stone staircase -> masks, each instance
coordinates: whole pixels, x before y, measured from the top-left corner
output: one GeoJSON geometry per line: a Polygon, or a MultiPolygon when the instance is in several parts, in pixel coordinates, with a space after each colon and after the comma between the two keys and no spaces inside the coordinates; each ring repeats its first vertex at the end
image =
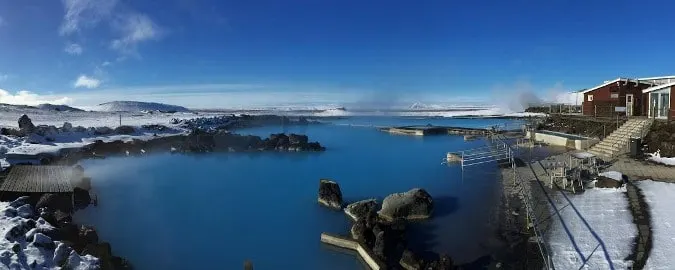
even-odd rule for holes
{"type": "Polygon", "coordinates": [[[647,118],[630,118],[628,121],[600,142],[592,146],[588,151],[589,152],[597,156],[611,159],[617,156],[628,152],[628,145],[631,137],[635,137],[644,138],[651,126],[654,120],[647,118]]]}

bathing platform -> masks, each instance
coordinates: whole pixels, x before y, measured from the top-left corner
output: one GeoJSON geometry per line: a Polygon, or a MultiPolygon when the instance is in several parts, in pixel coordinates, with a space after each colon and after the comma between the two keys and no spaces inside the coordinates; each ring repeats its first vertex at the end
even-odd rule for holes
{"type": "Polygon", "coordinates": [[[401,127],[386,127],[380,128],[380,130],[394,134],[409,135],[417,136],[438,135],[488,135],[492,130],[485,128],[468,128],[458,127],[436,126],[403,126],[401,127]]]}
{"type": "Polygon", "coordinates": [[[0,201],[12,200],[21,196],[41,196],[41,194],[50,193],[72,194],[77,186],[88,191],[90,183],[89,178],[85,177],[82,170],[75,167],[67,166],[39,165],[15,165],[0,175],[0,201]]]}
{"type": "Polygon", "coordinates": [[[330,234],[326,233],[321,233],[321,242],[330,245],[346,249],[355,251],[372,270],[376,270],[383,269],[384,264],[375,257],[369,250],[365,248],[359,243],[349,238],[330,234]]]}

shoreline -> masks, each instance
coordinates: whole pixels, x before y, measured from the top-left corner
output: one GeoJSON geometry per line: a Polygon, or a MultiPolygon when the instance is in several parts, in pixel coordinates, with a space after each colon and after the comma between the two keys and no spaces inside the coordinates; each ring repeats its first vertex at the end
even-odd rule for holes
{"type": "MultiPolygon", "coordinates": [[[[11,251],[3,249],[3,257],[2,264],[10,268],[18,267],[35,269],[40,268],[51,269],[55,267],[63,267],[63,269],[132,269],[130,263],[124,258],[113,255],[111,245],[99,238],[97,231],[93,226],[86,224],[73,222],[73,216],[78,211],[97,204],[97,200],[91,197],[88,185],[90,179],[85,173],[81,166],[54,166],[50,168],[63,170],[70,177],[65,181],[70,181],[73,188],[71,192],[43,192],[10,191],[2,190],[2,215],[0,219],[3,228],[7,230],[2,242],[9,241],[1,245],[4,249],[11,245],[11,251]]],[[[17,182],[20,172],[4,171],[0,178],[3,182],[8,181],[8,176],[13,176],[12,181],[17,182]]],[[[40,177],[37,169],[33,175],[26,175],[23,177],[40,177]]],[[[35,168],[34,166],[22,166],[26,169],[35,168]]]]}

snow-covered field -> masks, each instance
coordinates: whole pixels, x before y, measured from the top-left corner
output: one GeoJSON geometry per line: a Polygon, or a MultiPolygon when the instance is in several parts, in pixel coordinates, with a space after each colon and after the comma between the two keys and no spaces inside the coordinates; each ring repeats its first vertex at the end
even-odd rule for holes
{"type": "Polygon", "coordinates": [[[660,270],[671,269],[675,267],[675,230],[675,184],[669,183],[648,180],[638,182],[637,186],[641,189],[650,208],[653,238],[653,246],[644,269],[660,270]]]}
{"type": "Polygon", "coordinates": [[[648,160],[658,163],[664,164],[667,165],[675,166],[675,157],[661,157],[660,155],[660,151],[658,151],[654,153],[648,153],[648,160]]]}
{"type": "MultiPolygon", "coordinates": [[[[632,216],[628,208],[628,203],[624,193],[626,189],[604,189],[594,188],[577,195],[569,194],[568,196],[589,225],[604,243],[615,269],[627,269],[633,263],[623,260],[630,254],[633,243],[633,239],[637,234],[637,229],[633,222],[632,216]]],[[[609,269],[607,261],[600,247],[594,254],[593,252],[599,243],[572,208],[568,205],[560,213],[576,245],[583,256],[577,252],[564,227],[557,217],[553,217],[552,226],[548,233],[548,239],[554,264],[556,269],[580,269],[583,265],[583,269],[609,269]],[[583,257],[590,257],[584,267],[583,257]]],[[[557,192],[554,199],[559,209],[566,205],[564,198],[557,192]]]]}
{"type": "Polygon", "coordinates": [[[58,241],[53,241],[47,236],[37,231],[40,230],[52,230],[55,228],[43,219],[39,218],[36,223],[36,227],[32,229],[28,226],[29,220],[34,214],[32,207],[27,204],[18,204],[15,202],[0,202],[0,237],[0,269],[62,269],[56,264],[65,260],[66,264],[64,269],[100,269],[99,260],[91,255],[80,256],[74,251],[66,245],[58,241]]]}

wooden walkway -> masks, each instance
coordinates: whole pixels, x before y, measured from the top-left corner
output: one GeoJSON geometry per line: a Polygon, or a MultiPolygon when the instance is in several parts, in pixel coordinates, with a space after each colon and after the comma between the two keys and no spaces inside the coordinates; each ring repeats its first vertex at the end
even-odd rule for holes
{"type": "Polygon", "coordinates": [[[73,186],[71,182],[75,172],[71,166],[40,166],[18,165],[13,166],[0,186],[0,192],[42,193],[50,193],[73,192],[73,186]]]}

